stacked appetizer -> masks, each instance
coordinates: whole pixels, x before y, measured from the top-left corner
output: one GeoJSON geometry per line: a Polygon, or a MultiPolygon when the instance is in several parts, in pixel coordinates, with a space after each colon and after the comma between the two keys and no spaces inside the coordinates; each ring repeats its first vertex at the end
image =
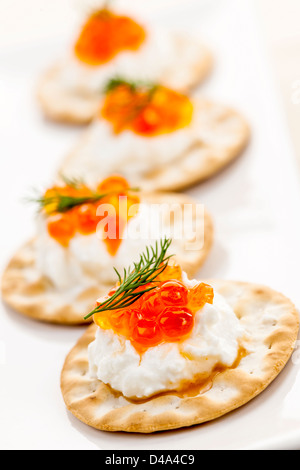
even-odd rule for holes
{"type": "Polygon", "coordinates": [[[150,77],[165,84],[185,91],[189,90],[201,82],[208,74],[212,65],[212,58],[210,52],[199,42],[184,35],[157,31],[150,27],[146,27],[126,15],[104,8],[93,13],[86,21],[73,47],[63,60],[46,72],[40,83],[38,93],[41,104],[46,115],[55,120],[74,123],[89,123],[97,112],[99,99],[105,82],[115,74],[124,74],[141,79],[150,77]]]}
{"type": "Polygon", "coordinates": [[[154,194],[138,192],[123,177],[113,175],[92,188],[78,180],[67,180],[63,185],[50,188],[43,196],[37,199],[40,209],[37,219],[37,231],[36,238],[25,245],[14,257],[5,271],[2,286],[3,297],[9,305],[19,312],[42,321],[66,324],[83,324],[82,312],[88,312],[94,303],[94,299],[114,285],[114,267],[121,270],[133,260],[136,252],[144,249],[147,244],[159,239],[163,235],[177,234],[175,243],[178,259],[189,273],[195,273],[205,260],[212,244],[212,224],[210,216],[203,210],[198,210],[198,203],[187,196],[170,194],[154,194]],[[184,210],[188,211],[189,218],[184,217],[184,210]]]}
{"type": "Polygon", "coordinates": [[[131,82],[121,78],[116,78],[109,81],[105,89],[105,95],[99,107],[97,116],[77,145],[62,165],[61,171],[72,176],[82,175],[92,185],[96,179],[118,171],[145,190],[176,190],[184,188],[210,177],[238,156],[248,143],[250,133],[248,125],[241,115],[228,107],[210,102],[204,99],[193,98],[158,83],[131,82]]]}
{"type": "Polygon", "coordinates": [[[282,295],[262,286],[236,282],[222,281],[199,282],[190,280],[177,264],[170,265],[169,240],[165,240],[140,256],[140,261],[122,275],[118,273],[119,283],[104,297],[99,299],[96,307],[87,318],[93,314],[94,322],[68,356],[62,372],[61,385],[65,402],[69,410],[84,423],[101,430],[147,433],[189,426],[214,419],[244,404],[263,391],[280,372],[290,357],[299,330],[299,317],[293,304],[282,295]]]}

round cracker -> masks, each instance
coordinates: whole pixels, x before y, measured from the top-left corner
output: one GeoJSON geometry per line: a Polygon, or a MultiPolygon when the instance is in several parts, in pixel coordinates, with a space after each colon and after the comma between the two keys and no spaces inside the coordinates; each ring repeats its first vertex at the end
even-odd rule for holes
{"type": "Polygon", "coordinates": [[[276,377],[286,364],[292,353],[299,329],[299,317],[293,303],[281,294],[263,286],[239,282],[221,281],[209,281],[229,303],[247,332],[247,339],[242,343],[248,352],[236,368],[229,369],[216,375],[210,389],[196,396],[188,393],[181,397],[173,392],[138,403],[130,401],[100,381],[89,377],[88,345],[95,339],[96,325],[91,326],[66,358],[61,377],[61,389],[67,408],[80,420],[88,425],[100,430],[148,433],[190,426],[213,420],[245,404],[262,392],[276,377]]]}
{"type": "MultiPolygon", "coordinates": [[[[79,290],[69,293],[56,289],[50,281],[40,275],[36,267],[35,248],[35,243],[33,239],[20,249],[11,260],[4,273],[2,281],[2,297],[8,305],[18,312],[39,321],[57,324],[70,325],[79,325],[85,323],[83,319],[94,307],[96,299],[106,294],[112,286],[103,284],[79,290]]],[[[193,214],[194,220],[198,222],[198,227],[204,227],[204,236],[203,245],[195,250],[185,249],[186,240],[177,242],[177,248],[179,252],[177,259],[180,264],[191,277],[199,270],[209,254],[213,240],[213,224],[210,216],[207,212],[203,214],[198,213],[193,214]]],[[[141,194],[141,200],[150,204],[168,204],[171,210],[173,205],[182,207],[186,204],[191,204],[195,207],[195,200],[187,196],[175,194],[141,194]]]]}
{"type": "Polygon", "coordinates": [[[8,265],[4,273],[2,280],[2,297],[7,304],[16,311],[36,320],[55,324],[70,325],[78,325],[86,323],[83,319],[85,313],[89,313],[94,307],[96,299],[107,293],[107,286],[92,287],[73,294],[71,298],[66,299],[65,293],[55,288],[49,280],[40,275],[36,267],[35,244],[35,240],[31,240],[20,249],[14,256],[8,265]]]}
{"type": "MultiPolygon", "coordinates": [[[[193,136],[189,146],[181,156],[172,162],[140,178],[135,174],[127,175],[122,168],[118,168],[118,172],[131,179],[133,183],[147,191],[177,191],[182,190],[208,179],[226,167],[240,155],[249,143],[250,137],[250,128],[243,116],[238,112],[225,106],[203,99],[198,98],[194,101],[199,123],[199,132],[193,136]]],[[[95,165],[89,164],[85,149],[88,145],[94,129],[88,129],[83,135],[73,151],[67,157],[63,162],[58,173],[76,177],[80,176],[91,185],[107,175],[97,173],[95,165]]]]}
{"type": "MultiPolygon", "coordinates": [[[[52,120],[66,124],[87,124],[94,119],[98,109],[102,94],[90,92],[87,90],[66,90],[66,88],[61,86],[59,78],[61,74],[62,68],[67,66],[63,61],[53,66],[44,73],[38,85],[37,96],[39,102],[45,115],[52,120]]],[[[189,66],[185,71],[184,77],[174,82],[174,75],[176,78],[177,63],[166,72],[162,74],[158,81],[166,86],[175,86],[177,90],[188,94],[205,80],[211,71],[213,64],[213,60],[211,52],[203,45],[199,42],[199,57],[195,60],[191,60],[189,66]]],[[[181,35],[173,34],[173,39],[177,46],[178,55],[185,55],[185,51],[189,48],[191,39],[181,35]]]]}

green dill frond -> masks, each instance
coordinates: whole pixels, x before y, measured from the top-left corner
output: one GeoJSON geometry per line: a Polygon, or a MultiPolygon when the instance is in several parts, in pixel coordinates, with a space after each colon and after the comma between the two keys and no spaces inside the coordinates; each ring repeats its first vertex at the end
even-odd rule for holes
{"type": "Polygon", "coordinates": [[[154,282],[160,274],[164,272],[168,265],[169,259],[174,255],[166,256],[167,252],[173,240],[165,238],[159,242],[156,242],[155,246],[147,247],[144,253],[141,254],[139,262],[134,263],[134,269],[129,268],[124,270],[123,276],[115,269],[120,285],[112,296],[102,304],[94,309],[93,311],[84,318],[86,320],[95,314],[102,312],[127,308],[139,299],[146,293],[156,288],[156,286],[150,287],[146,287],[148,285],[154,282]],[[140,287],[145,287],[145,289],[137,291],[140,287]]]}

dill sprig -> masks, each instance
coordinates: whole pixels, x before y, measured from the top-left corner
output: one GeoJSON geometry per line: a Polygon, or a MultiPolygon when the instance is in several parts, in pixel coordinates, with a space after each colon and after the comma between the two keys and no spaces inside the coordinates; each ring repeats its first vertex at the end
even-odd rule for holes
{"type": "Polygon", "coordinates": [[[74,189],[79,189],[85,184],[83,179],[72,177],[74,178],[70,178],[63,174],[60,174],[60,177],[65,184],[70,187],[74,189]]]}
{"type": "Polygon", "coordinates": [[[95,203],[108,196],[114,193],[113,192],[109,193],[101,194],[95,193],[90,196],[82,197],[68,196],[57,193],[55,196],[47,197],[41,197],[33,200],[40,205],[42,209],[47,209],[47,207],[53,206],[53,212],[64,213],[69,211],[76,207],[86,204],[95,203]]]}
{"type": "MultiPolygon", "coordinates": [[[[86,196],[75,196],[65,195],[60,193],[59,189],[55,190],[57,191],[53,190],[54,194],[50,196],[43,196],[35,198],[31,198],[30,201],[39,204],[40,209],[51,209],[50,213],[51,212],[65,213],[79,206],[86,204],[92,203],[96,203],[109,196],[113,195],[118,194],[118,191],[109,191],[105,193],[91,192],[91,194],[86,196]]],[[[64,176],[61,176],[62,179],[67,186],[73,189],[80,191],[84,184],[83,180],[77,179],[70,179],[64,176]]],[[[141,190],[138,188],[129,188],[127,192],[137,192],[141,190]]]]}
{"type": "Polygon", "coordinates": [[[156,288],[156,286],[152,286],[141,290],[136,290],[154,282],[157,277],[164,272],[168,265],[169,259],[175,255],[165,256],[173,240],[165,238],[158,243],[157,241],[154,247],[147,247],[145,253],[141,254],[139,262],[134,264],[134,269],[129,268],[124,270],[123,276],[114,268],[120,284],[114,295],[97,307],[89,314],[84,319],[86,320],[97,313],[127,308],[142,297],[146,293],[156,288]]]}
{"type": "Polygon", "coordinates": [[[132,92],[136,92],[140,89],[148,91],[149,95],[151,95],[155,92],[158,87],[158,85],[152,82],[144,81],[131,81],[126,79],[122,77],[116,77],[111,79],[107,82],[107,83],[104,88],[104,94],[107,94],[113,91],[117,88],[121,86],[125,86],[129,87],[132,92]]]}

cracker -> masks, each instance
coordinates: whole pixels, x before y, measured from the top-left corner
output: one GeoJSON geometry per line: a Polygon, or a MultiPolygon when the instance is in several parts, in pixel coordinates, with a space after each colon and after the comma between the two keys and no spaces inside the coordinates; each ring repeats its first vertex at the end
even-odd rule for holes
{"type": "Polygon", "coordinates": [[[16,311],[36,320],[57,324],[72,325],[79,325],[85,323],[83,319],[84,313],[88,313],[94,307],[96,299],[106,293],[104,286],[96,287],[91,288],[73,295],[66,303],[63,293],[55,288],[46,278],[40,276],[35,265],[35,241],[31,240],[20,249],[14,256],[5,270],[2,281],[2,297],[7,304],[16,311]]]}
{"type": "MultiPolygon", "coordinates": [[[[37,97],[45,115],[52,120],[67,124],[87,124],[93,120],[99,107],[99,103],[102,95],[100,86],[100,92],[92,92],[86,89],[74,89],[68,90],[60,84],[60,78],[63,68],[67,66],[64,62],[59,62],[47,70],[40,79],[37,92],[37,97]]],[[[177,61],[173,67],[169,66],[163,71],[158,81],[166,86],[174,87],[179,91],[186,93],[190,92],[199,85],[208,76],[212,69],[213,63],[212,53],[203,45],[199,42],[199,57],[191,60],[182,77],[177,61]]],[[[191,39],[178,34],[173,34],[173,41],[176,43],[178,54],[177,58],[180,63],[181,54],[184,58],[191,43],[191,39]]],[[[114,74],[119,74],[118,70],[115,70],[114,74]]],[[[150,81],[152,77],[146,77],[150,81]]]]}
{"type": "MultiPolygon", "coordinates": [[[[196,117],[199,123],[199,127],[191,137],[191,142],[185,152],[173,161],[160,167],[156,170],[145,174],[141,177],[132,171],[132,164],[130,168],[130,175],[126,173],[126,164],[123,168],[117,167],[114,171],[123,174],[127,177],[136,185],[147,191],[176,191],[184,189],[210,178],[228,165],[239,156],[246,147],[250,138],[250,129],[248,124],[239,112],[227,107],[202,99],[198,98],[194,100],[196,117]]],[[[94,163],[99,155],[86,150],[90,145],[90,141],[93,137],[94,128],[85,131],[78,144],[61,165],[59,172],[73,177],[82,176],[90,185],[107,175],[101,174],[100,165],[94,163]]],[[[159,160],[159,155],[155,155],[155,161],[159,160]]],[[[105,158],[105,149],[102,157],[105,158]]]]}
{"type": "MultiPolygon", "coordinates": [[[[45,322],[68,325],[79,325],[85,323],[83,319],[94,307],[96,299],[106,294],[111,289],[112,285],[97,285],[84,290],[78,290],[67,294],[55,288],[50,281],[40,275],[36,267],[35,254],[35,243],[33,239],[20,249],[15,255],[5,270],[2,282],[2,296],[6,303],[16,311],[34,319],[45,322]]],[[[208,213],[204,213],[204,218],[198,214],[193,216],[201,218],[199,222],[203,221],[205,231],[203,246],[195,251],[186,251],[184,243],[179,241],[177,245],[180,255],[176,258],[190,276],[194,275],[203,264],[211,248],[213,239],[213,227],[211,218],[208,213]]],[[[151,195],[153,194],[143,195],[141,201],[156,204],[195,204],[195,200],[182,195],[173,194],[151,195]]]]}
{"type": "Polygon", "coordinates": [[[276,377],[285,366],[292,353],[299,329],[299,317],[293,303],[281,294],[263,286],[238,282],[222,281],[208,281],[224,297],[234,310],[250,337],[243,345],[247,350],[247,354],[235,369],[228,369],[216,376],[210,389],[199,395],[188,393],[184,396],[171,392],[139,403],[135,403],[127,399],[100,381],[89,378],[87,347],[95,339],[96,325],[91,326],[66,358],[61,377],[61,388],[67,408],[80,420],[88,425],[100,430],[148,433],[185,427],[213,420],[245,404],[262,392],[276,377]]]}
{"type": "Polygon", "coordinates": [[[71,91],[67,92],[64,88],[60,87],[58,79],[60,75],[63,64],[61,63],[57,63],[45,72],[40,80],[38,85],[37,96],[38,101],[46,117],[51,120],[65,124],[85,125],[90,123],[95,116],[99,107],[99,102],[100,96],[97,94],[87,92],[83,93],[71,91]]]}

